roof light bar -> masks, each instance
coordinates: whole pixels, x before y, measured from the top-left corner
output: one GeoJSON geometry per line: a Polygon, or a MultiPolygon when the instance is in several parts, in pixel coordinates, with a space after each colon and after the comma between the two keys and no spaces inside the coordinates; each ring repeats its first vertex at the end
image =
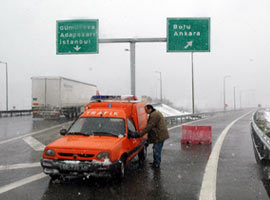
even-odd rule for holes
{"type": "Polygon", "coordinates": [[[133,95],[94,95],[96,96],[92,96],[91,99],[92,100],[137,100],[137,97],[133,95]]]}

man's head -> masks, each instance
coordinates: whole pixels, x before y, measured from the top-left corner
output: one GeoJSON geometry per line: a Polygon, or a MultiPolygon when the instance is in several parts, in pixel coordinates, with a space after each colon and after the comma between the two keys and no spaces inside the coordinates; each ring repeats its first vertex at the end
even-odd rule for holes
{"type": "Polygon", "coordinates": [[[155,111],[155,110],[152,105],[148,104],[144,107],[146,112],[146,113],[150,114],[151,112],[155,111]]]}

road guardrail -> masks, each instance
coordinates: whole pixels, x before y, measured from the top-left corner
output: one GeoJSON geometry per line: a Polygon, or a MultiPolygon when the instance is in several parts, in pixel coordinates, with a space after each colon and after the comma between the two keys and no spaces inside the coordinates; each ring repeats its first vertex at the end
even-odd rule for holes
{"type": "Polygon", "coordinates": [[[0,117],[19,116],[30,115],[32,114],[32,110],[11,110],[9,111],[0,111],[0,117]]]}
{"type": "Polygon", "coordinates": [[[215,114],[226,113],[223,111],[219,111],[215,112],[202,113],[190,114],[184,115],[172,116],[164,117],[166,122],[168,126],[173,125],[182,124],[188,122],[197,120],[202,119],[207,117],[217,115],[215,114]]]}
{"type": "MultiPolygon", "coordinates": [[[[196,120],[204,118],[210,116],[212,116],[218,113],[225,113],[222,111],[218,112],[201,113],[193,114],[181,115],[165,117],[165,119],[168,125],[172,125],[185,123],[187,122],[196,120]]],[[[26,110],[16,110],[4,111],[0,111],[0,117],[8,117],[19,116],[30,115],[32,114],[32,110],[28,110],[24,109],[26,110]]]]}
{"type": "Polygon", "coordinates": [[[270,161],[270,142],[269,131],[269,127],[268,127],[270,122],[266,119],[263,113],[264,113],[264,110],[258,110],[253,114],[251,122],[251,136],[253,144],[255,155],[256,160],[259,162],[261,162],[265,163],[270,161]]]}

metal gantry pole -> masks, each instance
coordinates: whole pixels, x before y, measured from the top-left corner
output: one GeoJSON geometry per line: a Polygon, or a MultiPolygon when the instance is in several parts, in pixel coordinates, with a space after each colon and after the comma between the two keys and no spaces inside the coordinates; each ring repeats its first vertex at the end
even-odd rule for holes
{"type": "Polygon", "coordinates": [[[149,43],[156,42],[167,42],[167,38],[116,38],[114,39],[99,39],[99,43],[130,43],[130,65],[131,89],[131,93],[132,95],[136,95],[136,86],[135,88],[136,82],[136,72],[135,67],[136,69],[135,60],[135,44],[138,42],[145,42],[149,43]]]}
{"type": "Polygon", "coordinates": [[[131,94],[135,96],[136,94],[136,75],[135,70],[136,72],[135,67],[135,42],[130,42],[130,70],[131,74],[130,72],[131,80],[131,94]]]}
{"type": "Polygon", "coordinates": [[[192,69],[192,114],[194,114],[195,113],[194,108],[194,77],[193,62],[193,52],[191,52],[191,59],[192,67],[191,65],[192,69]]]}

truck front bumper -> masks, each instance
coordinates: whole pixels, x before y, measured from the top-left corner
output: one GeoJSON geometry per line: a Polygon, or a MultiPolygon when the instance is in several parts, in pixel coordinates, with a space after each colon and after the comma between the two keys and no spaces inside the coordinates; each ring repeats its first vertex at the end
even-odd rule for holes
{"type": "Polygon", "coordinates": [[[98,161],[87,161],[67,160],[59,160],[45,159],[41,159],[40,162],[44,173],[50,175],[73,175],[80,176],[78,175],[86,176],[92,174],[108,172],[112,172],[120,168],[120,161],[118,160],[114,162],[109,162],[109,163],[98,161]]]}

